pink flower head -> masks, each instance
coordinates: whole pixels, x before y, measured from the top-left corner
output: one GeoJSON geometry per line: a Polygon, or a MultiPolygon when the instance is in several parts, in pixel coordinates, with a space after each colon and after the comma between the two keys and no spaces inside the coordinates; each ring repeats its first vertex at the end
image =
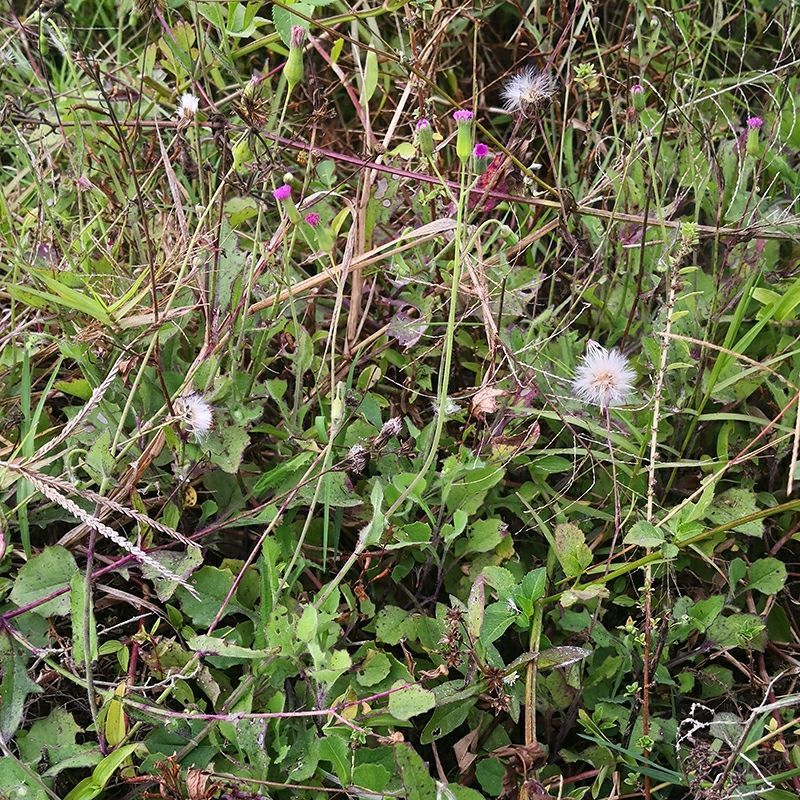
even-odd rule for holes
{"type": "Polygon", "coordinates": [[[320,215],[315,212],[309,212],[305,217],[305,222],[312,227],[316,228],[320,222],[320,215]]]}
{"type": "Polygon", "coordinates": [[[474,158],[479,159],[486,159],[489,155],[489,150],[488,146],[484,143],[478,142],[475,146],[473,152],[474,158]]]}
{"type": "Polygon", "coordinates": [[[290,39],[290,47],[294,48],[298,48],[302,47],[305,41],[306,31],[302,26],[296,25],[291,26],[290,39]]]}
{"type": "Polygon", "coordinates": [[[459,109],[453,113],[453,118],[456,122],[460,124],[469,122],[473,118],[473,114],[471,111],[464,109],[459,109]]]}
{"type": "Polygon", "coordinates": [[[273,191],[273,195],[276,201],[284,201],[290,198],[292,189],[290,185],[284,184],[277,189],[273,191]]]}
{"type": "Polygon", "coordinates": [[[748,118],[746,122],[747,128],[751,130],[755,130],[760,129],[763,125],[763,119],[757,116],[753,116],[748,118]]]}
{"type": "Polygon", "coordinates": [[[637,83],[630,87],[630,93],[633,95],[641,94],[645,91],[643,86],[637,83]]]}
{"type": "Polygon", "coordinates": [[[422,117],[417,121],[416,126],[416,130],[418,131],[429,128],[430,124],[427,118],[422,117]]]}

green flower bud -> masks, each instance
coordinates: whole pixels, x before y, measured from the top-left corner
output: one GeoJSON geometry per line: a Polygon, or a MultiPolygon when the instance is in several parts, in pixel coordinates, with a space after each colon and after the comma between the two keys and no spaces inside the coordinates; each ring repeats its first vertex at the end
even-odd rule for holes
{"type": "Polygon", "coordinates": [[[296,25],[291,27],[290,48],[289,55],[283,69],[283,73],[286,79],[290,93],[303,79],[304,74],[303,55],[303,48],[306,32],[301,26],[296,25]]]}
{"type": "Polygon", "coordinates": [[[432,130],[429,121],[424,117],[419,119],[416,125],[416,137],[421,151],[423,155],[429,157],[433,155],[434,151],[434,143],[432,130]]]}
{"type": "Polygon", "coordinates": [[[471,111],[462,109],[454,112],[453,117],[457,124],[457,131],[456,150],[458,158],[464,163],[468,162],[471,158],[473,147],[473,115],[471,111]]]}

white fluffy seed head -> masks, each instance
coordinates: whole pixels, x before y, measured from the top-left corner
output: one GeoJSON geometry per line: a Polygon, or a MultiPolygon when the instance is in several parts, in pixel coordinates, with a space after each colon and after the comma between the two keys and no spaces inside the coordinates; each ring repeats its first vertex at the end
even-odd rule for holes
{"type": "Polygon", "coordinates": [[[185,93],[180,97],[178,107],[178,119],[188,121],[193,119],[199,108],[199,98],[190,93],[185,93]]]}
{"type": "Polygon", "coordinates": [[[633,390],[636,374],[630,367],[627,358],[616,349],[608,350],[594,341],[590,341],[577,369],[572,384],[573,393],[576,398],[588,404],[597,405],[602,409],[622,405],[628,402],[633,390]]]}
{"type": "Polygon", "coordinates": [[[192,393],[183,397],[178,398],[175,404],[175,410],[187,430],[192,433],[199,442],[213,429],[213,408],[200,393],[192,393]]]}
{"type": "Polygon", "coordinates": [[[501,93],[505,109],[510,112],[518,112],[523,114],[540,107],[550,101],[556,89],[556,81],[552,73],[540,71],[532,67],[528,67],[507,79],[501,93]]]}

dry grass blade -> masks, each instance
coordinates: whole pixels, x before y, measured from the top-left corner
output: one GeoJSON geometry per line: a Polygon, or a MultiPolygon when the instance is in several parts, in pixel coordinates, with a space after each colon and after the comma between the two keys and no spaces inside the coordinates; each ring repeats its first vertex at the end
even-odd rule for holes
{"type": "Polygon", "coordinates": [[[24,473],[13,465],[5,465],[9,468],[22,474],[38,492],[67,511],[91,529],[112,541],[121,548],[129,553],[142,563],[147,565],[162,577],[181,585],[197,597],[195,590],[180,576],[174,573],[114,530],[92,515],[87,512],[66,496],[33,473],[24,473]]]}

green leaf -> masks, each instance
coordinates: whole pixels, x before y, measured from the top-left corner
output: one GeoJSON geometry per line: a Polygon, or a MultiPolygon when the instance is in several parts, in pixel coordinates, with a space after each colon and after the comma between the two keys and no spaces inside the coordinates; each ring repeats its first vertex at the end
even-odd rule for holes
{"type": "Polygon", "coordinates": [[[649,548],[656,548],[661,546],[665,539],[663,531],[646,521],[639,521],[633,525],[624,538],[623,543],[649,548]]]}
{"type": "Polygon", "coordinates": [[[415,684],[407,685],[401,680],[392,685],[393,690],[388,699],[389,713],[398,720],[407,720],[414,716],[427,712],[435,706],[436,702],[434,693],[415,684]]]}
{"type": "Polygon", "coordinates": [[[378,650],[370,650],[356,675],[356,679],[359,684],[365,687],[369,687],[379,683],[388,676],[391,670],[391,662],[386,654],[378,650]]]}
{"type": "Polygon", "coordinates": [[[101,756],[97,745],[92,743],[76,744],[76,736],[84,731],[75,723],[72,714],[60,707],[55,707],[47,718],[35,721],[29,731],[21,732],[17,738],[20,755],[25,762],[33,766],[39,763],[44,755],[50,766],[46,773],[50,776],[54,776],[64,769],[93,766],[100,760],[101,756]]]}
{"type": "Polygon", "coordinates": [[[561,594],[560,603],[564,608],[568,608],[579,603],[585,604],[591,600],[607,598],[610,593],[608,588],[599,584],[589,584],[583,588],[566,589],[561,594]]]}
{"type": "MultiPolygon", "coordinates": [[[[288,9],[273,4],[272,13],[273,21],[277,32],[285,45],[289,48],[291,36],[291,27],[296,25],[308,30],[310,23],[288,9]]],[[[296,2],[291,4],[292,9],[306,17],[311,17],[313,12],[313,6],[305,2],[296,2]]]]}
{"type": "Polygon", "coordinates": [[[436,709],[421,733],[420,742],[426,744],[436,741],[447,735],[464,723],[474,704],[470,702],[462,702],[449,704],[436,709]]]}
{"type": "Polygon", "coordinates": [[[745,576],[747,572],[747,568],[743,559],[739,558],[733,558],[729,564],[728,577],[730,592],[735,594],[739,583],[745,576]]]}
{"type": "Polygon", "coordinates": [[[283,481],[294,474],[304,470],[313,457],[313,453],[309,451],[304,451],[290,459],[283,461],[274,468],[262,475],[255,484],[253,488],[253,493],[255,497],[260,497],[271,489],[277,486],[283,481]]]}
{"type": "Polygon", "coordinates": [[[407,800],[438,800],[438,796],[436,784],[424,762],[411,745],[403,743],[395,746],[394,751],[395,760],[404,789],[404,795],[407,800]]]}
{"type": "Polygon", "coordinates": [[[536,659],[538,669],[542,670],[547,669],[562,668],[586,659],[591,655],[590,651],[580,647],[572,646],[561,646],[547,649],[539,653],[536,659]]]}
{"type": "Polygon", "coordinates": [[[544,596],[547,584],[547,573],[546,568],[541,567],[527,573],[523,579],[519,589],[514,595],[516,603],[525,614],[530,617],[533,614],[534,604],[544,596]]]}
{"type": "MultiPolygon", "coordinates": [[[[55,591],[69,585],[78,568],[74,558],[70,552],[61,546],[47,547],[39,554],[31,558],[19,571],[10,595],[12,601],[20,606],[42,599],[55,591]]],[[[66,593],[35,607],[34,612],[44,617],[67,615],[70,610],[70,597],[66,593]]]]}
{"type": "Polygon", "coordinates": [[[775,595],[783,589],[787,578],[787,571],[784,563],[774,557],[769,557],[756,560],[748,569],[748,586],[765,595],[775,595]]]}
{"type": "Polygon", "coordinates": [[[353,785],[375,793],[382,793],[385,788],[388,784],[391,776],[388,770],[381,764],[364,763],[354,767],[352,782],[353,785]]]}
{"type": "Polygon", "coordinates": [[[721,648],[739,648],[763,651],[765,644],[765,623],[756,615],[740,613],[724,617],[720,616],[712,623],[707,632],[707,638],[721,648]]]}
{"type": "Polygon", "coordinates": [[[359,533],[359,547],[365,547],[375,545],[379,543],[386,527],[386,519],[382,510],[383,500],[383,488],[381,482],[376,480],[371,492],[371,502],[373,509],[372,517],[370,523],[359,533]]]}
{"type": "Polygon", "coordinates": [[[205,445],[208,450],[212,462],[229,474],[235,474],[239,469],[244,451],[249,442],[249,437],[247,432],[244,428],[233,425],[226,425],[209,435],[205,440],[205,445]]]}
{"type": "Polygon", "coordinates": [[[78,783],[66,796],[64,800],[92,800],[100,795],[108,782],[116,771],[132,754],[138,746],[136,743],[123,746],[106,756],[95,768],[92,775],[78,783]]]}
{"type": "MultiPolygon", "coordinates": [[[[85,660],[84,640],[85,636],[84,614],[85,582],[84,577],[79,571],[73,575],[70,585],[70,592],[69,597],[72,628],[73,656],[75,661],[82,664],[85,660]]],[[[94,611],[93,600],[90,594],[88,601],[89,605],[88,622],[88,633],[90,652],[90,661],[94,662],[97,658],[98,640],[94,611]]]]}
{"type": "Polygon", "coordinates": [[[485,604],[485,596],[484,581],[482,576],[478,576],[473,585],[468,599],[467,608],[467,617],[466,621],[468,633],[473,640],[480,635],[484,618],[485,604]]]}
{"type": "Polygon", "coordinates": [[[41,693],[42,689],[27,676],[27,653],[21,650],[10,636],[4,635],[0,640],[0,662],[3,666],[3,677],[0,683],[0,739],[7,742],[12,739],[22,720],[25,703],[28,695],[41,693]]]}
{"type": "Polygon", "coordinates": [[[394,606],[386,606],[379,611],[375,621],[376,633],[376,640],[385,644],[396,645],[407,635],[407,627],[409,620],[409,615],[407,611],[394,606]]]}
{"type": "Polygon", "coordinates": [[[406,141],[399,144],[389,152],[389,156],[398,156],[406,160],[412,159],[416,153],[416,148],[412,142],[406,141]]]}
{"type": "Polygon", "coordinates": [[[695,623],[700,631],[706,631],[717,618],[722,611],[724,606],[725,598],[720,595],[715,595],[695,603],[689,611],[689,616],[695,623]]]}
{"type": "Polygon", "coordinates": [[[330,508],[345,508],[363,505],[363,500],[348,487],[345,472],[332,472],[320,476],[315,480],[310,481],[301,488],[290,507],[301,506],[309,506],[316,493],[318,501],[324,501],[330,508]],[[319,492],[316,491],[316,480],[321,482],[319,492]]]}
{"type": "MultiPolygon", "coordinates": [[[[202,548],[195,546],[191,546],[186,549],[186,552],[168,551],[155,552],[150,554],[153,559],[176,575],[186,578],[203,562],[202,548]]],[[[158,599],[162,602],[169,600],[180,584],[165,577],[148,564],[142,564],[140,568],[144,576],[153,583],[158,599]]]]}
{"type": "Polygon", "coordinates": [[[729,526],[728,529],[754,536],[763,536],[763,521],[759,519],[737,523],[741,519],[759,511],[755,495],[750,489],[734,488],[727,491],[715,499],[708,512],[708,518],[718,526],[729,526]]]}
{"type": "Polygon", "coordinates": [[[499,797],[503,790],[503,780],[505,773],[505,767],[499,760],[491,758],[485,758],[478,763],[476,769],[476,776],[481,787],[489,797],[499,797]]]}
{"type": "Polygon", "coordinates": [[[10,755],[6,757],[0,757],[0,797],[12,800],[51,800],[41,782],[37,780],[35,775],[28,772],[22,764],[10,755]]]}
{"type": "Polygon", "coordinates": [[[575,525],[568,523],[563,523],[556,526],[554,540],[556,555],[567,578],[574,578],[580,576],[592,562],[593,558],[592,552],[586,544],[583,532],[575,525]]]}
{"type": "Polygon", "coordinates": [[[509,595],[517,586],[517,580],[509,570],[498,566],[489,565],[484,567],[481,573],[487,584],[496,590],[500,595],[509,595]]]}
{"type": "Polygon", "coordinates": [[[482,642],[486,644],[491,643],[498,639],[514,622],[517,616],[516,612],[510,609],[507,603],[503,602],[495,602],[486,607],[483,620],[483,624],[480,633],[480,638],[482,642]]]}
{"type": "Polygon", "coordinates": [[[310,642],[316,638],[318,625],[318,613],[316,607],[312,604],[305,607],[299,620],[296,627],[296,634],[299,641],[304,642],[310,642]]]}
{"type": "MultiPolygon", "coordinates": [[[[183,587],[179,587],[176,594],[180,601],[183,611],[191,617],[194,624],[199,627],[206,628],[210,625],[233,584],[234,577],[230,571],[208,566],[204,566],[193,575],[191,584],[197,593],[198,597],[194,597],[183,587]]],[[[225,609],[222,618],[236,610],[235,606],[231,601],[225,609]]]]}
{"type": "Polygon", "coordinates": [[[207,635],[197,635],[188,639],[187,644],[191,650],[209,655],[249,660],[269,658],[274,652],[269,650],[256,650],[229,643],[222,639],[207,635]]]}
{"type": "Polygon", "coordinates": [[[347,743],[342,737],[334,735],[328,735],[320,740],[319,753],[319,759],[322,761],[327,761],[332,764],[342,786],[346,786],[350,784],[351,774],[351,752],[347,743]]]}
{"type": "Polygon", "coordinates": [[[377,55],[374,50],[368,50],[365,61],[364,78],[363,90],[361,99],[362,105],[366,106],[373,95],[377,86],[379,74],[377,55]]]}
{"type": "Polygon", "coordinates": [[[462,555],[466,555],[476,553],[485,553],[494,550],[500,543],[503,537],[501,532],[504,528],[503,521],[499,518],[491,518],[478,520],[470,527],[470,531],[464,547],[462,555]]]}

